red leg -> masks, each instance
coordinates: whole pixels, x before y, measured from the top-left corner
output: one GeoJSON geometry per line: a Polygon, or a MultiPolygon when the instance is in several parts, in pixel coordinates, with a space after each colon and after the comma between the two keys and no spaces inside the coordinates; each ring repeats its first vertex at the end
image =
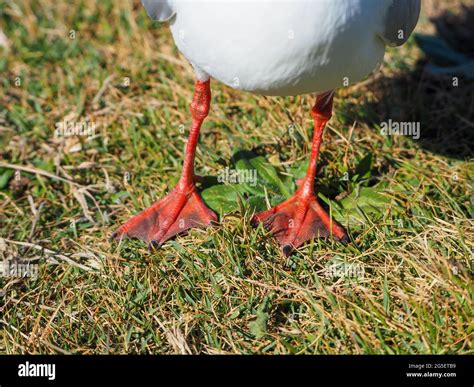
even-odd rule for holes
{"type": "Polygon", "coordinates": [[[285,255],[289,255],[293,250],[314,237],[327,237],[331,235],[337,239],[344,242],[348,240],[345,230],[334,221],[318,203],[314,190],[314,182],[316,173],[318,156],[324,129],[332,114],[333,98],[334,92],[329,92],[317,97],[316,103],[312,110],[312,116],[314,120],[314,132],[309,166],[305,177],[293,197],[271,209],[255,215],[253,219],[254,224],[262,223],[266,229],[272,232],[279,242],[285,255]]]}
{"type": "Polygon", "coordinates": [[[218,221],[216,214],[207,207],[195,188],[194,162],[197,143],[201,126],[209,111],[211,98],[210,87],[210,81],[203,82],[197,81],[195,85],[195,91],[193,100],[191,104],[192,124],[188,141],[185,152],[185,156],[181,178],[176,187],[161,200],[123,224],[111,237],[117,239],[128,237],[140,239],[150,243],[153,247],[159,247],[167,240],[191,228],[200,227],[206,227],[218,221]]]}

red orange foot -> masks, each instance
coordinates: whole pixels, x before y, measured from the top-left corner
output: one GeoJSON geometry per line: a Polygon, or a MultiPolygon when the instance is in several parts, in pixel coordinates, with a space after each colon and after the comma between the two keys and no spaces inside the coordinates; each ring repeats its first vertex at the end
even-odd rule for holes
{"type": "Polygon", "coordinates": [[[117,230],[111,237],[115,239],[120,239],[126,237],[140,239],[150,244],[150,246],[155,248],[159,247],[166,241],[179,234],[183,234],[188,230],[192,228],[204,228],[218,222],[217,215],[211,210],[206,205],[194,186],[190,186],[187,190],[183,190],[176,187],[171,191],[162,199],[139,214],[130,219],[117,230]]]}
{"type": "Polygon", "coordinates": [[[254,225],[262,223],[266,230],[270,231],[277,239],[285,255],[289,256],[295,248],[298,248],[306,242],[316,237],[326,238],[331,235],[337,240],[344,242],[348,242],[348,238],[344,229],[331,219],[324,209],[319,204],[315,196],[305,198],[297,192],[295,195],[286,201],[266,211],[256,214],[252,220],[254,225]]]}

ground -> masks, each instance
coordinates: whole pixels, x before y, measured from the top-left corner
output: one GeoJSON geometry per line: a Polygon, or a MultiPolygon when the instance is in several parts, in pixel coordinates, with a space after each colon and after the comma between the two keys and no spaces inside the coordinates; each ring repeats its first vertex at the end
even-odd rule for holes
{"type": "MultiPolygon", "coordinates": [[[[110,242],[109,237],[120,224],[164,195],[178,180],[190,118],[189,106],[192,96],[193,72],[174,46],[167,25],[150,21],[138,1],[39,1],[3,2],[0,6],[0,25],[10,49],[0,48],[0,253],[9,265],[30,263],[28,277],[9,274],[0,278],[0,353],[320,353],[329,354],[472,353],[472,270],[474,245],[472,135],[474,103],[473,82],[462,76],[454,86],[452,77],[433,77],[424,70],[427,60],[413,38],[401,49],[390,49],[380,73],[362,83],[336,92],[335,114],[325,134],[317,182],[320,200],[349,231],[351,241],[347,246],[330,240],[315,240],[286,259],[266,231],[250,227],[252,212],[291,195],[307,161],[312,133],[310,110],[313,97],[268,98],[237,92],[214,81],[212,110],[202,130],[195,169],[206,178],[201,187],[205,201],[222,214],[220,227],[196,231],[167,243],[157,252],[138,241],[110,242]],[[381,128],[388,120],[420,123],[420,138],[382,135],[381,128]],[[223,172],[237,170],[258,171],[257,180],[237,185],[223,172]],[[64,136],[61,130],[72,122],[81,124],[82,136],[64,136]]],[[[418,32],[435,36],[452,16],[441,11],[464,12],[457,1],[426,0],[418,32]]]]}

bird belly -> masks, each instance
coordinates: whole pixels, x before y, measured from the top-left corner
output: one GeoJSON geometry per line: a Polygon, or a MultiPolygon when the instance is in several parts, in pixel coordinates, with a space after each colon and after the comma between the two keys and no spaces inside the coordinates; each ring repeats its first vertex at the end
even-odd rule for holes
{"type": "Polygon", "coordinates": [[[372,27],[364,20],[371,18],[367,11],[368,2],[371,6],[372,20],[382,11],[376,0],[300,0],[296,1],[277,1],[221,2],[190,1],[178,6],[171,28],[177,47],[189,61],[216,79],[236,89],[267,95],[295,95],[316,92],[321,92],[355,83],[368,76],[383,59],[385,45],[375,34],[376,26],[372,27]]]}

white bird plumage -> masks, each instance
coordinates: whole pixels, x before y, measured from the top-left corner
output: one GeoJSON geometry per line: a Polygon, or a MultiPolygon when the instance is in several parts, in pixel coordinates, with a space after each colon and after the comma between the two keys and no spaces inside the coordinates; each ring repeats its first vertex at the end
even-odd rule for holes
{"type": "Polygon", "coordinates": [[[295,95],[309,93],[319,93],[356,83],[371,74],[382,62],[386,47],[400,45],[406,41],[415,27],[420,11],[420,0],[142,0],[151,18],[162,21],[169,20],[174,39],[178,48],[194,67],[198,79],[204,80],[210,76],[236,89],[267,95],[295,95]]]}

